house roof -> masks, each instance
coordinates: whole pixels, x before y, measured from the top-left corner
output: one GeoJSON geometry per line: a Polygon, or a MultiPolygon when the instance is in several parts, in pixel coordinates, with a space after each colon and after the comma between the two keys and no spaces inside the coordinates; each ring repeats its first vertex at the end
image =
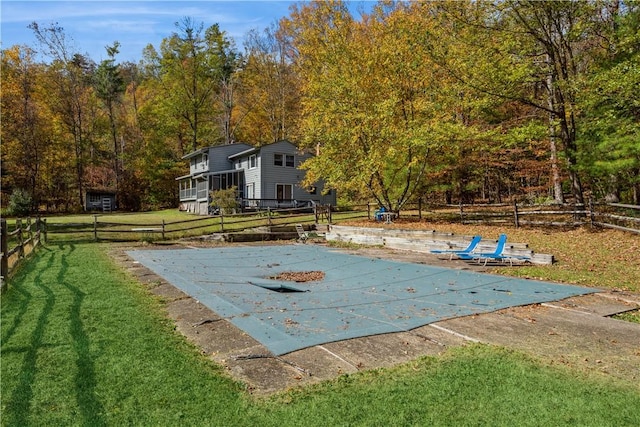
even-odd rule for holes
{"type": "Polygon", "coordinates": [[[114,195],[118,193],[117,192],[114,188],[98,187],[88,187],[90,188],[85,188],[85,194],[90,193],[97,193],[114,195]]]}
{"type": "Polygon", "coordinates": [[[236,149],[244,150],[252,148],[251,145],[244,143],[235,143],[233,144],[220,145],[205,147],[197,150],[187,154],[182,157],[182,159],[188,159],[196,156],[200,154],[208,154],[210,150],[225,150],[230,148],[228,147],[238,148],[236,149]]]}
{"type": "Polygon", "coordinates": [[[258,153],[262,148],[278,144],[286,144],[292,146],[296,150],[301,150],[293,144],[287,140],[281,140],[276,142],[268,144],[258,147],[252,147],[247,150],[233,154],[227,157],[231,160],[249,155],[254,153],[258,153]]]}
{"type": "Polygon", "coordinates": [[[260,147],[253,147],[253,148],[237,153],[233,154],[227,157],[231,160],[236,158],[241,157],[260,151],[260,147]]]}
{"type": "Polygon", "coordinates": [[[182,159],[187,159],[195,156],[199,154],[207,153],[209,149],[209,147],[207,147],[189,153],[183,156],[182,159]]]}

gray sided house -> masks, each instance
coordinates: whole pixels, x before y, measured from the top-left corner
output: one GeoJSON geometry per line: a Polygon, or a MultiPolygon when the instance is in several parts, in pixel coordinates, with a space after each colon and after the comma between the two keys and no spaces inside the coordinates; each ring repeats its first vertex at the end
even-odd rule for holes
{"type": "Polygon", "coordinates": [[[310,188],[302,188],[300,184],[305,176],[305,171],[299,168],[301,163],[313,155],[300,151],[296,146],[284,140],[260,147],[254,147],[241,143],[203,148],[183,157],[190,160],[190,173],[179,178],[180,210],[205,215],[210,213],[211,191],[236,187],[238,191],[237,197],[243,210],[274,208],[285,208],[309,206],[316,204],[336,204],[335,190],[323,195],[322,183],[310,188]]]}

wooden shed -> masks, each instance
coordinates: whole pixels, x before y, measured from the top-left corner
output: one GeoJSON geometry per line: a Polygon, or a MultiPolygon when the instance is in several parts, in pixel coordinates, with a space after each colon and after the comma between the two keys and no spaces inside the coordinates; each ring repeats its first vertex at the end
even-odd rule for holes
{"type": "Polygon", "coordinates": [[[102,189],[87,189],[85,192],[85,202],[84,211],[95,211],[110,212],[117,209],[116,202],[116,193],[114,190],[102,189]]]}

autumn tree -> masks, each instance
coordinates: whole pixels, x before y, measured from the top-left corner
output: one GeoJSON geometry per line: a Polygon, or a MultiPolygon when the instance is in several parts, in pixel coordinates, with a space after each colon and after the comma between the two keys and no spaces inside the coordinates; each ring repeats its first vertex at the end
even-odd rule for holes
{"type": "Polygon", "coordinates": [[[405,5],[399,4],[379,8],[370,16],[356,23],[343,2],[315,2],[294,10],[289,21],[284,23],[292,35],[298,56],[297,63],[303,78],[302,97],[303,114],[302,121],[306,144],[319,150],[319,155],[306,163],[308,182],[324,178],[328,185],[342,192],[374,199],[388,209],[398,211],[410,199],[422,181],[429,157],[444,141],[438,122],[450,113],[438,109],[436,69],[425,60],[423,33],[416,16],[406,12],[405,5]]]}
{"type": "Polygon", "coordinates": [[[124,82],[120,74],[119,68],[115,61],[115,57],[119,51],[119,42],[114,42],[113,46],[107,46],[106,48],[108,59],[101,61],[94,74],[94,84],[97,97],[103,102],[108,117],[109,125],[109,132],[111,139],[113,150],[113,171],[115,178],[115,186],[117,201],[119,198],[120,183],[121,173],[121,155],[119,151],[118,131],[117,120],[117,108],[125,89],[124,82]]]}
{"type": "Polygon", "coordinates": [[[2,155],[2,191],[6,194],[2,199],[7,200],[7,195],[15,189],[22,189],[28,193],[36,206],[45,201],[47,192],[43,180],[45,165],[53,148],[48,134],[50,130],[45,110],[42,109],[42,94],[41,86],[43,75],[43,67],[34,61],[35,52],[27,46],[15,46],[2,51],[1,64],[2,94],[1,101],[2,119],[0,148],[2,155]]]}
{"type": "MultiPolygon", "coordinates": [[[[550,176],[558,178],[561,173],[553,169],[557,159],[564,159],[565,167],[560,168],[567,172],[574,201],[579,204],[584,202],[578,140],[580,121],[577,95],[580,82],[591,66],[591,59],[600,48],[597,42],[598,36],[594,24],[598,22],[598,9],[600,2],[541,2],[524,0],[492,3],[451,2],[443,5],[442,22],[454,22],[462,28],[471,29],[455,34],[461,37],[457,42],[449,37],[445,42],[468,46],[467,53],[462,58],[447,54],[443,48],[437,61],[447,68],[450,74],[469,87],[486,94],[509,101],[519,102],[535,109],[539,115],[538,120],[545,120],[548,124],[549,151],[551,160],[550,176]]],[[[555,184],[555,197],[557,201],[563,201],[561,188],[555,184]]]]}
{"type": "Polygon", "coordinates": [[[88,152],[92,143],[94,120],[97,112],[91,84],[91,75],[95,65],[91,60],[80,54],[75,50],[72,40],[65,34],[64,29],[56,24],[43,27],[34,21],[30,26],[43,49],[45,54],[51,58],[52,62],[47,68],[47,78],[43,84],[49,95],[46,101],[62,127],[63,131],[59,136],[67,142],[75,173],[75,189],[77,196],[76,210],[84,205],[84,175],[88,152]]]}
{"type": "Polygon", "coordinates": [[[141,109],[149,97],[143,88],[143,84],[145,77],[138,64],[126,62],[119,65],[119,74],[123,83],[124,90],[120,97],[120,101],[117,105],[119,109],[121,139],[120,150],[120,161],[121,171],[119,188],[120,192],[119,208],[134,211],[142,209],[145,196],[149,191],[149,182],[143,174],[140,166],[149,154],[144,151],[146,134],[141,125],[141,109]]]}
{"type": "Polygon", "coordinates": [[[228,110],[232,102],[232,75],[237,65],[238,55],[233,48],[233,44],[216,23],[205,30],[203,24],[196,24],[191,18],[184,18],[176,24],[178,32],[162,41],[159,54],[152,49],[148,50],[147,57],[156,67],[156,74],[164,92],[164,106],[175,118],[176,136],[188,145],[183,149],[185,153],[215,142],[224,142],[231,139],[231,115],[228,110]]]}
{"type": "MultiPolygon", "coordinates": [[[[151,44],[146,47],[138,70],[140,81],[128,86],[126,97],[132,127],[133,137],[137,144],[138,156],[133,156],[131,162],[136,165],[135,173],[139,174],[135,181],[146,189],[141,196],[145,204],[152,206],[174,206],[177,199],[176,177],[183,174],[186,166],[181,156],[204,146],[232,140],[234,127],[232,110],[234,106],[234,86],[233,75],[239,59],[225,33],[216,25],[204,30],[203,25],[197,25],[188,17],[175,24],[180,31],[162,41],[159,53],[151,44]]],[[[127,175],[134,177],[134,169],[127,175]]]]}
{"type": "Polygon", "coordinates": [[[239,88],[240,84],[239,71],[242,69],[244,61],[243,57],[236,49],[233,40],[229,39],[224,32],[220,30],[218,26],[214,25],[207,29],[206,34],[207,40],[212,40],[213,53],[218,58],[219,68],[217,73],[218,89],[214,101],[213,110],[218,112],[219,129],[222,136],[222,143],[229,144],[235,142],[235,135],[237,127],[241,121],[234,113],[236,108],[237,96],[236,92],[239,88]]]}
{"type": "Polygon", "coordinates": [[[507,17],[512,19],[517,28],[533,41],[533,50],[524,54],[543,56],[543,61],[534,62],[531,67],[534,73],[539,73],[541,67],[545,75],[546,105],[537,103],[530,97],[524,99],[547,111],[550,116],[550,128],[551,154],[554,155],[555,141],[557,137],[562,146],[570,178],[572,193],[577,204],[584,204],[582,184],[578,169],[576,113],[576,85],[580,70],[580,55],[585,53],[579,48],[589,35],[586,30],[588,26],[584,14],[588,12],[587,7],[579,2],[545,2],[517,1],[507,5],[504,11],[507,17]]]}
{"type": "Polygon", "coordinates": [[[85,187],[98,183],[118,187],[121,206],[131,209],[175,206],[177,199],[176,177],[185,174],[184,154],[207,145],[231,143],[237,140],[260,144],[286,139],[319,155],[306,163],[308,184],[321,180],[347,198],[374,200],[391,210],[400,210],[409,200],[428,197],[449,202],[501,201],[505,198],[563,201],[568,192],[576,203],[583,203],[586,192],[606,200],[638,203],[640,196],[640,116],[638,105],[640,10],[637,0],[544,1],[510,0],[491,2],[463,1],[401,2],[382,0],[356,20],[343,1],[306,2],[293,6],[290,15],[265,30],[249,32],[242,55],[218,24],[208,28],[184,17],[157,50],[149,44],[139,64],[116,64],[117,43],[107,47],[108,58],[97,65],[87,56],[80,54],[61,26],[32,24],[39,49],[18,45],[2,51],[2,192],[20,188],[31,194],[35,205],[66,210],[82,207],[85,187]],[[40,52],[47,62],[35,61],[40,52]]]}
{"type": "Polygon", "coordinates": [[[597,41],[601,47],[600,53],[591,57],[594,62],[589,73],[584,75],[577,92],[577,99],[582,113],[579,119],[583,126],[578,138],[581,166],[587,174],[595,192],[611,202],[625,201],[640,205],[640,107],[638,94],[640,90],[640,4],[636,2],[613,1],[601,3],[598,11],[599,23],[597,41]]]}
{"type": "Polygon", "coordinates": [[[285,32],[273,25],[263,31],[253,30],[248,33],[245,43],[246,61],[240,74],[242,83],[238,107],[243,118],[243,125],[240,130],[245,140],[261,144],[275,142],[285,139],[298,140],[297,123],[300,106],[299,77],[294,67],[293,59],[290,55],[290,44],[285,32]]]}
{"type": "Polygon", "coordinates": [[[185,139],[184,127],[171,102],[166,99],[166,90],[161,79],[160,58],[151,44],[145,50],[143,60],[136,70],[140,76],[133,77],[127,88],[124,100],[128,110],[127,117],[130,140],[136,144],[130,147],[125,157],[129,162],[129,176],[131,180],[128,188],[140,191],[140,204],[151,207],[176,205],[175,177],[183,175],[186,166],[180,158],[190,150],[185,139]]]}

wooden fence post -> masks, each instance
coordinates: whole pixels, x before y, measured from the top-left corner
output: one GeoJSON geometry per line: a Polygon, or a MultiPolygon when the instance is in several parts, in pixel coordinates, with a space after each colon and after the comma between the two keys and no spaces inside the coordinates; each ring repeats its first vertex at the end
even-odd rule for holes
{"type": "Polygon", "coordinates": [[[36,236],[38,239],[39,240],[41,239],[41,235],[40,231],[41,227],[41,220],[39,214],[36,218],[35,223],[35,230],[36,236]]]}
{"type": "Polygon", "coordinates": [[[370,220],[371,220],[371,209],[370,202],[367,202],[367,219],[370,220]]]}
{"type": "Polygon", "coordinates": [[[422,218],[422,198],[421,196],[418,200],[418,215],[420,221],[422,218]]]}
{"type": "Polygon", "coordinates": [[[94,214],[93,219],[93,227],[94,241],[98,241],[97,230],[97,216],[98,215],[94,214]]]}
{"type": "Polygon", "coordinates": [[[594,226],[594,209],[593,200],[591,196],[589,198],[589,210],[590,224],[590,228],[593,228],[594,226]]]}
{"type": "Polygon", "coordinates": [[[223,211],[221,208],[219,212],[220,220],[220,226],[221,232],[224,232],[224,222],[223,211]]]}
{"type": "Polygon", "coordinates": [[[271,226],[272,224],[271,211],[270,207],[267,207],[267,212],[268,226],[271,226]]]}
{"type": "Polygon", "coordinates": [[[461,221],[462,224],[464,224],[464,215],[463,208],[462,197],[459,202],[459,209],[461,221]]]}
{"type": "Polygon", "coordinates": [[[515,228],[519,228],[519,221],[518,210],[517,201],[514,200],[514,214],[515,224],[515,228]]]}
{"type": "Polygon", "coordinates": [[[0,219],[0,239],[1,245],[0,250],[1,254],[0,267],[0,285],[4,291],[5,283],[6,279],[8,275],[8,258],[7,254],[8,248],[8,236],[7,223],[5,219],[0,219]]]}
{"type": "Polygon", "coordinates": [[[46,218],[42,220],[42,230],[41,230],[44,234],[44,240],[46,244],[47,242],[47,220],[46,218]]]}
{"type": "Polygon", "coordinates": [[[18,242],[19,249],[18,254],[19,254],[19,258],[24,258],[24,240],[22,230],[22,220],[17,218],[16,222],[16,226],[18,242]]]}
{"type": "Polygon", "coordinates": [[[585,210],[586,212],[586,207],[584,203],[576,203],[574,206],[574,221],[579,221],[585,217],[586,215],[585,210]]]}
{"type": "Polygon", "coordinates": [[[165,221],[166,220],[162,219],[162,240],[165,240],[165,221]]]}
{"type": "MultiPolygon", "coordinates": [[[[33,239],[33,234],[31,217],[28,217],[26,220],[27,226],[26,224],[26,228],[28,232],[28,239],[31,240],[33,239]]],[[[32,244],[33,246],[33,243],[32,244]]]]}
{"type": "Polygon", "coordinates": [[[329,224],[332,224],[332,206],[330,203],[327,207],[328,210],[327,215],[327,219],[329,224]]]}

